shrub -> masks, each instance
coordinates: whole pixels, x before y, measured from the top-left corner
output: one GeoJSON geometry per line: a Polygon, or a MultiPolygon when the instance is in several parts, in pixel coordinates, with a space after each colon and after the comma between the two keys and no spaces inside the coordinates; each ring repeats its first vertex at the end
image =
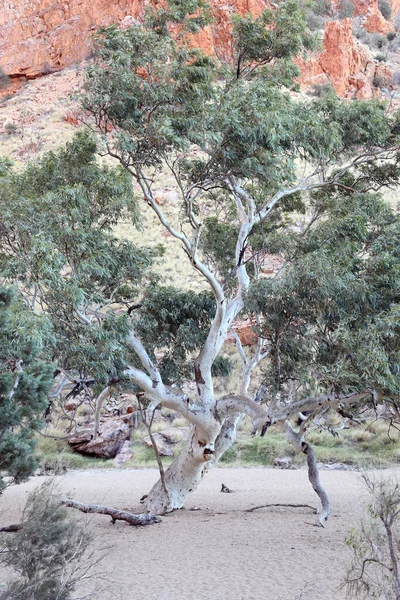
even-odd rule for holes
{"type": "Polygon", "coordinates": [[[317,83],[313,83],[308,93],[309,95],[317,97],[322,97],[328,94],[333,92],[333,88],[331,84],[329,83],[325,83],[321,84],[317,83]]]}
{"type": "Polygon", "coordinates": [[[392,10],[390,5],[387,0],[378,0],[378,7],[383,17],[387,20],[391,19],[392,10]]]}
{"type": "Polygon", "coordinates": [[[330,16],[332,11],[332,3],[328,0],[316,0],[312,6],[313,12],[317,15],[321,16],[326,17],[330,16]]]}
{"type": "Polygon", "coordinates": [[[13,121],[9,120],[7,121],[6,121],[4,125],[4,129],[7,135],[11,136],[15,134],[17,132],[17,128],[13,121]]]}
{"type": "Polygon", "coordinates": [[[385,87],[385,81],[384,77],[380,74],[375,74],[373,80],[373,86],[376,88],[383,89],[381,88],[385,87]]]}
{"type": "Polygon", "coordinates": [[[392,82],[394,86],[396,86],[400,85],[400,71],[395,71],[393,74],[392,82]]]}
{"type": "Polygon", "coordinates": [[[388,38],[378,33],[370,33],[366,31],[363,27],[358,27],[353,29],[353,33],[356,38],[362,43],[367,45],[371,48],[380,49],[384,47],[388,42],[388,38]]]}
{"type": "Polygon", "coordinates": [[[394,32],[388,32],[386,38],[387,36],[388,41],[392,41],[396,37],[396,33],[394,32]]]}
{"type": "Polygon", "coordinates": [[[353,551],[353,560],[344,584],[353,598],[378,598],[384,600],[398,598],[400,590],[399,550],[400,546],[400,483],[387,479],[372,480],[365,474],[363,478],[371,497],[371,501],[367,507],[367,514],[361,524],[360,530],[352,530],[346,541],[353,551]]]}
{"type": "Polygon", "coordinates": [[[325,25],[325,18],[317,14],[310,10],[309,9],[306,13],[306,20],[308,28],[312,31],[323,29],[325,25]]]}
{"type": "Polygon", "coordinates": [[[2,68],[0,66],[0,90],[6,88],[9,82],[9,78],[2,68]]]}
{"type": "Polygon", "coordinates": [[[375,56],[375,60],[376,60],[380,62],[385,62],[387,61],[387,57],[384,55],[380,53],[375,56]]]}
{"type": "Polygon", "coordinates": [[[338,5],[338,15],[340,19],[348,18],[352,18],[354,14],[354,2],[351,0],[341,0],[338,5]]]}
{"type": "Polygon", "coordinates": [[[83,578],[87,579],[93,564],[91,556],[82,561],[91,540],[86,529],[67,515],[67,509],[61,505],[61,501],[52,481],[48,481],[29,495],[22,517],[21,529],[15,533],[6,535],[1,552],[1,562],[18,575],[9,582],[5,590],[0,593],[0,600],[44,600],[48,599],[59,600],[68,600],[71,596],[78,581],[83,578]]]}
{"type": "Polygon", "coordinates": [[[400,36],[395,34],[392,34],[393,36],[389,43],[388,47],[391,52],[398,52],[398,51],[400,47],[400,36]]]}

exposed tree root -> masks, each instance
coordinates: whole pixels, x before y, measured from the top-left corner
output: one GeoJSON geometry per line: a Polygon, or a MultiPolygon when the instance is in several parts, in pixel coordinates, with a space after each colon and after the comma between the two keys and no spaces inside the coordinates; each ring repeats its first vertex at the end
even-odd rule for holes
{"type": "Polygon", "coordinates": [[[246,512],[252,512],[256,510],[264,508],[279,507],[300,508],[307,508],[311,510],[316,514],[317,514],[317,509],[307,504],[295,504],[277,503],[273,503],[271,504],[267,504],[256,506],[246,510],[246,512]]]}
{"type": "Polygon", "coordinates": [[[66,506],[77,509],[85,513],[91,513],[106,514],[111,516],[111,523],[114,524],[118,520],[122,520],[127,522],[131,525],[138,526],[143,526],[161,522],[161,518],[153,514],[136,514],[101,505],[94,505],[86,504],[70,499],[66,499],[61,502],[66,506]]]}

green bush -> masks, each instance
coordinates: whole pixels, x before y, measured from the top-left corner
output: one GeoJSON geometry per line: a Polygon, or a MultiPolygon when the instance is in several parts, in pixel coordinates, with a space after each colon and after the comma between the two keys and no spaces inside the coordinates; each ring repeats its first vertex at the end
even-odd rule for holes
{"type": "Polygon", "coordinates": [[[309,95],[320,98],[334,91],[332,85],[329,83],[325,83],[321,84],[317,83],[313,83],[308,93],[309,95]]]}
{"type": "Polygon", "coordinates": [[[382,89],[384,87],[385,83],[384,77],[383,76],[378,74],[379,75],[375,75],[373,79],[373,86],[376,88],[382,89]]]}
{"type": "Polygon", "coordinates": [[[340,19],[348,18],[352,18],[354,14],[354,2],[351,0],[341,0],[338,5],[338,15],[340,19]]]}
{"type": "Polygon", "coordinates": [[[390,5],[387,0],[378,0],[378,7],[382,15],[386,20],[390,19],[392,14],[392,10],[390,5]]]}
{"type": "Polygon", "coordinates": [[[9,78],[2,68],[0,66],[0,90],[6,88],[9,82],[9,78]]]}
{"type": "Polygon", "coordinates": [[[325,23],[325,18],[321,16],[310,10],[309,9],[306,13],[306,20],[308,28],[312,31],[321,30],[319,29],[324,29],[325,23]]]}
{"type": "Polygon", "coordinates": [[[384,479],[372,479],[364,474],[363,478],[371,497],[359,529],[352,529],[346,541],[353,554],[353,559],[344,584],[347,588],[348,597],[357,598],[372,598],[393,599],[399,597],[400,583],[399,555],[400,541],[400,485],[396,480],[384,479]]]}
{"type": "Polygon", "coordinates": [[[371,48],[377,49],[381,49],[388,44],[388,38],[379,33],[370,33],[366,31],[363,27],[357,27],[353,29],[354,36],[362,43],[367,45],[371,48]]]}
{"type": "Polygon", "coordinates": [[[83,558],[91,541],[87,531],[67,514],[67,509],[63,506],[52,481],[48,481],[32,493],[28,498],[23,514],[20,530],[5,539],[0,553],[2,563],[16,575],[7,585],[6,589],[0,593],[0,600],[66,600],[70,599],[78,581],[85,576],[90,568],[91,557],[83,558]]]}

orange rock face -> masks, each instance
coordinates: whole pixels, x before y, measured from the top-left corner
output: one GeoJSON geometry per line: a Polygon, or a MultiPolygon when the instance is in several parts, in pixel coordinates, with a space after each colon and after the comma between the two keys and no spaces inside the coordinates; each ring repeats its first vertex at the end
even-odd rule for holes
{"type": "Polygon", "coordinates": [[[378,0],[355,0],[354,5],[354,16],[359,16],[364,17],[363,26],[369,33],[379,33],[386,34],[389,32],[394,31],[393,25],[386,20],[381,13],[378,6],[378,0]]]}
{"type": "MultiPolygon", "coordinates": [[[[81,61],[91,54],[91,34],[100,27],[114,23],[127,27],[134,19],[139,18],[151,0],[67,0],[62,2],[53,0],[3,0],[3,6],[0,12],[0,67],[12,78],[8,93],[14,89],[18,81],[36,77],[81,61]]],[[[306,85],[331,81],[338,94],[366,98],[374,95],[370,80],[370,73],[364,73],[370,56],[352,37],[350,18],[342,21],[328,22],[326,26],[323,53],[305,62],[299,59],[298,63],[302,70],[301,82],[306,85]]],[[[230,53],[231,17],[236,11],[242,14],[250,12],[256,15],[272,4],[267,0],[212,0],[214,23],[192,39],[193,44],[202,48],[206,53],[226,56],[230,53]]],[[[355,13],[365,18],[364,26],[370,31],[388,32],[392,27],[382,16],[378,8],[378,0],[355,0],[355,13]]],[[[399,9],[400,0],[393,0],[393,10],[399,9]]]]}
{"type": "Polygon", "coordinates": [[[348,95],[360,98],[369,98],[374,95],[369,72],[365,74],[368,64],[374,65],[368,50],[352,37],[352,19],[345,19],[341,21],[331,21],[326,24],[324,39],[324,50],[320,55],[305,62],[299,61],[302,72],[301,83],[308,86],[317,83],[332,83],[338,95],[344,96],[348,95]]]}
{"type": "MultiPolygon", "coordinates": [[[[33,78],[64,67],[80,61],[89,55],[91,43],[90,34],[97,28],[115,23],[122,23],[127,16],[140,17],[149,0],[69,0],[65,1],[45,0],[5,0],[0,13],[0,66],[11,77],[33,78]]],[[[230,20],[231,15],[236,12],[245,13],[250,11],[256,15],[269,5],[267,0],[214,0],[213,7],[215,22],[195,39],[201,48],[210,53],[222,51],[226,48],[231,29],[230,20]]]]}
{"type": "Polygon", "coordinates": [[[88,56],[90,49],[90,33],[97,28],[119,22],[128,14],[139,14],[146,2],[142,0],[70,0],[59,2],[52,0],[16,0],[15,2],[5,1],[0,14],[0,65],[5,72],[13,77],[33,78],[79,61],[88,56]]]}

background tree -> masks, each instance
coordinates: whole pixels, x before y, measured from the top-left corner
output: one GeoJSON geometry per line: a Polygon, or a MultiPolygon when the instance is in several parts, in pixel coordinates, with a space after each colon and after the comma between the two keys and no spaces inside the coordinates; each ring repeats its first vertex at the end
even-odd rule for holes
{"type": "MultiPolygon", "coordinates": [[[[143,23],[122,31],[114,27],[99,32],[94,63],[88,70],[83,104],[102,137],[106,153],[116,158],[133,177],[160,222],[184,248],[191,266],[202,275],[214,298],[214,317],[192,367],[197,392],[191,398],[174,386],[155,355],[156,349],[168,357],[175,334],[168,341],[162,334],[162,310],[145,329],[139,313],[133,316],[129,341],[142,365],[129,367],[128,375],[154,405],[160,404],[180,412],[192,425],[192,432],[180,456],[165,473],[167,493],[159,481],[146,499],[146,509],[162,512],[182,506],[188,493],[194,489],[209,466],[215,463],[234,440],[237,422],[245,412],[265,431],[270,424],[281,424],[289,440],[307,455],[310,479],[323,504],[321,523],[329,512],[329,502],[319,482],[313,451],[304,438],[309,423],[328,406],[357,402],[377,393],[389,398],[396,412],[398,391],[396,309],[398,289],[397,255],[389,236],[398,226],[397,216],[371,192],[398,181],[398,120],[388,115],[380,102],[344,102],[329,94],[318,100],[299,101],[289,94],[298,72],[291,59],[313,44],[297,1],[289,0],[276,10],[267,10],[259,17],[234,17],[231,54],[224,63],[203,55],[184,40],[187,26],[202,7],[194,3],[181,3],[183,12],[177,21],[174,2],[168,2],[161,25],[156,12],[148,11],[143,23]],[[216,399],[212,372],[233,322],[241,314],[252,314],[258,324],[259,342],[251,355],[246,355],[237,338],[239,352],[243,359],[243,379],[238,393],[216,399]],[[170,222],[155,201],[155,187],[161,170],[166,168],[175,180],[182,216],[179,224],[170,222]],[[285,265],[272,281],[257,282],[260,255],[264,252],[278,253],[285,265]],[[267,390],[262,407],[249,398],[250,377],[261,360],[265,361],[267,390]],[[308,226],[296,236],[292,226],[296,213],[307,212],[308,226]],[[313,414],[296,431],[290,418],[305,409],[313,414]],[[289,380],[296,394],[287,393],[289,380]],[[180,39],[174,40],[178,20],[180,39]]],[[[168,291],[177,323],[183,308],[168,291]]],[[[193,334],[188,328],[183,337],[190,340],[193,334]]]]}
{"type": "Polygon", "coordinates": [[[67,386],[75,392],[94,390],[95,396],[103,391],[103,397],[110,393],[109,383],[118,380],[127,364],[123,343],[129,331],[127,309],[140,293],[143,277],[157,250],[139,249],[130,242],[117,239],[111,228],[123,216],[138,224],[138,216],[130,178],[122,170],[99,166],[95,161],[96,144],[86,133],[78,133],[72,142],[57,153],[50,152],[18,174],[9,167],[3,170],[1,178],[0,204],[2,217],[0,232],[0,271],[4,281],[14,283],[20,304],[31,318],[19,330],[24,343],[28,343],[31,330],[41,325],[48,333],[45,347],[47,359],[53,357],[56,371],[53,387],[49,396],[49,402],[67,386]]]}
{"type": "Polygon", "coordinates": [[[382,187],[399,182],[398,119],[388,114],[379,102],[343,102],[329,94],[318,100],[301,101],[289,93],[298,72],[291,59],[313,44],[296,0],[256,17],[234,17],[231,54],[221,63],[192,48],[192,35],[209,20],[203,3],[169,1],[161,12],[148,11],[143,22],[123,31],[113,27],[99,33],[94,64],[88,68],[84,106],[92,117],[88,123],[100,133],[104,152],[120,161],[123,171],[98,166],[94,159],[95,143],[81,134],[64,151],[48,155],[21,174],[5,173],[0,194],[6,217],[0,262],[3,278],[17,282],[20,295],[35,309],[37,302],[51,324],[60,375],[83,387],[92,379],[106,395],[115,377],[126,380],[154,406],[162,405],[182,414],[193,426],[182,452],[165,473],[165,486],[157,482],[145,501],[146,510],[159,513],[179,508],[207,471],[234,441],[238,421],[247,413],[263,434],[272,423],[280,427],[297,449],[307,455],[310,479],[322,502],[321,523],[328,517],[329,503],[318,477],[314,452],[305,439],[308,425],[325,410],[378,396],[390,402],[396,419],[398,412],[397,352],[398,256],[394,242],[399,216],[376,195],[382,187]],[[137,223],[137,202],[132,202],[131,176],[162,225],[184,247],[189,265],[203,277],[206,292],[197,294],[165,286],[146,273],[151,263],[151,252],[115,238],[111,226],[126,212],[137,223]],[[242,315],[252,315],[259,342],[247,354],[236,335],[238,352],[244,364],[238,393],[216,398],[213,378],[232,367],[220,353],[235,319],[242,315]],[[155,198],[158,179],[168,169],[180,198],[179,222],[168,220],[155,198]],[[277,254],[283,265],[272,281],[259,282],[261,261],[266,252],[277,254]],[[255,368],[265,363],[265,393],[261,404],[253,400],[255,368]],[[180,384],[189,377],[195,381],[195,393],[187,395],[180,384]],[[310,414],[297,429],[293,419],[306,411],[310,414]],[[306,214],[301,232],[293,226],[300,213],[306,214]],[[371,356],[365,348],[365,342],[377,348],[371,356]]]}
{"type": "MultiPolygon", "coordinates": [[[[31,475],[37,465],[33,453],[34,444],[33,437],[42,424],[41,419],[47,403],[47,395],[50,388],[52,376],[52,366],[42,360],[47,357],[45,346],[49,332],[43,319],[26,310],[20,298],[16,298],[12,289],[7,287],[0,287],[0,472],[9,477],[8,484],[21,482],[31,475]]],[[[0,493],[6,486],[6,480],[0,475],[0,493]]]]}

